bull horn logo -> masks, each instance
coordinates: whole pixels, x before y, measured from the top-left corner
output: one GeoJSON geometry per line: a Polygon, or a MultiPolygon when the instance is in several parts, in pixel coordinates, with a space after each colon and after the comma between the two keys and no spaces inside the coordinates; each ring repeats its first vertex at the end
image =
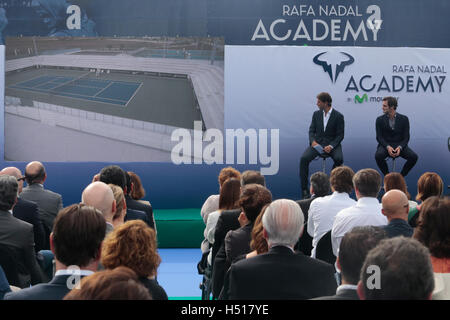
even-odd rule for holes
{"type": "Polygon", "coordinates": [[[319,58],[327,52],[322,52],[317,55],[313,58],[313,62],[318,65],[322,66],[324,72],[327,72],[332,82],[335,83],[340,73],[344,71],[345,67],[352,64],[355,60],[350,54],[343,52],[339,52],[344,55],[349,59],[347,59],[342,61],[338,64],[336,64],[334,70],[335,70],[333,78],[333,65],[324,60],[320,60],[319,58]]]}

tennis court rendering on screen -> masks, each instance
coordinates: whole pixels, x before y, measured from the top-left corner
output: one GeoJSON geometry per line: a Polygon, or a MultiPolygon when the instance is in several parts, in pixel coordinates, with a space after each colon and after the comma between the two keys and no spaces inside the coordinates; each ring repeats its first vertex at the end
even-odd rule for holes
{"type": "Polygon", "coordinates": [[[10,86],[10,88],[27,90],[35,92],[39,92],[93,101],[109,103],[125,106],[128,103],[142,83],[107,80],[91,79],[84,79],[89,73],[85,75],[77,78],[73,77],[49,75],[38,76],[37,78],[21,82],[10,86]]]}
{"type": "MultiPolygon", "coordinates": [[[[5,65],[5,160],[24,161],[39,159],[43,161],[128,161],[136,162],[171,161],[171,150],[177,142],[171,140],[171,133],[178,128],[194,130],[194,122],[199,121],[203,124],[203,129],[212,128],[223,129],[223,64],[213,65],[205,52],[178,50],[179,55],[168,59],[172,52],[141,48],[142,40],[125,41],[119,43],[122,50],[125,42],[135,45],[129,50],[116,51],[93,50],[67,49],[47,50],[54,42],[45,43],[46,51],[41,54],[21,57],[21,52],[29,52],[22,40],[18,38],[13,58],[7,58],[5,65]]],[[[94,42],[79,38],[77,46],[87,43],[92,46],[94,42]]]]}

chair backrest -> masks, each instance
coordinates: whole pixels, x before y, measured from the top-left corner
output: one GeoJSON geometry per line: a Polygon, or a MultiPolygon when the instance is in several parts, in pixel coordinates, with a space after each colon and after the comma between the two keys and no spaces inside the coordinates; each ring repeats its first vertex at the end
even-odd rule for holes
{"type": "Polygon", "coordinates": [[[0,264],[2,267],[9,283],[11,285],[23,288],[25,285],[18,274],[26,274],[23,263],[20,262],[20,254],[19,249],[3,244],[0,244],[0,264]]]}
{"type": "Polygon", "coordinates": [[[334,265],[336,258],[333,253],[331,238],[331,230],[324,234],[318,242],[316,248],[316,258],[331,264],[334,265]]]}

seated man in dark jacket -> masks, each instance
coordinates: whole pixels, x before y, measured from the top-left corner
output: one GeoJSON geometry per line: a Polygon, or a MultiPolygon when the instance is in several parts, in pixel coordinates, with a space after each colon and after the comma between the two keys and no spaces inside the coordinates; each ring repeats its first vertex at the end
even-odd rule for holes
{"type": "Polygon", "coordinates": [[[281,199],[271,203],[266,210],[262,219],[264,236],[268,242],[269,252],[239,261],[231,265],[230,272],[229,299],[233,300],[296,299],[308,299],[321,296],[334,294],[336,289],[336,283],[333,266],[324,262],[316,260],[299,253],[295,253],[293,249],[303,230],[304,217],[298,204],[291,200],[281,199]]]}

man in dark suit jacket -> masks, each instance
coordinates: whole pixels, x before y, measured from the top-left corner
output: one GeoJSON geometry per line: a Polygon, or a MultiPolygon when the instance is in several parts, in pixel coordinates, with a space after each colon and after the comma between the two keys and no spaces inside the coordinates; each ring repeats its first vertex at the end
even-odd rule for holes
{"type": "MultiPolygon", "coordinates": [[[[34,234],[32,225],[16,218],[12,214],[12,209],[17,200],[18,184],[16,178],[8,175],[0,175],[0,244],[11,248],[16,249],[18,262],[23,268],[17,268],[23,270],[28,273],[23,278],[24,282],[29,277],[32,285],[45,281],[43,275],[38,265],[36,258],[34,246],[34,234]]],[[[28,283],[23,283],[22,286],[30,285],[28,283]]]]}
{"type": "Polygon", "coordinates": [[[297,241],[303,229],[303,215],[297,203],[291,200],[282,199],[272,202],[266,210],[262,219],[264,236],[268,243],[269,249],[267,253],[239,261],[231,265],[230,272],[229,292],[228,297],[232,300],[292,299],[308,299],[334,293],[336,289],[336,283],[333,266],[324,262],[310,258],[300,253],[294,253],[293,246],[297,241]]]}
{"type": "Polygon", "coordinates": [[[342,281],[341,285],[337,288],[335,295],[325,296],[313,299],[316,300],[359,300],[357,292],[357,287],[361,272],[361,268],[369,251],[378,245],[378,243],[386,237],[384,230],[380,227],[366,226],[361,227],[355,227],[344,235],[339,248],[339,252],[336,263],[337,267],[340,271],[342,281]]]}
{"type": "Polygon", "coordinates": [[[407,146],[410,138],[410,132],[409,120],[407,116],[397,113],[396,111],[398,103],[396,98],[392,97],[384,97],[382,106],[383,114],[376,119],[376,138],[378,142],[378,146],[375,155],[376,162],[381,171],[385,176],[389,171],[385,158],[390,157],[395,158],[399,156],[407,160],[401,171],[402,176],[406,176],[416,163],[418,159],[417,154],[407,146]]]}
{"type": "MultiPolygon", "coordinates": [[[[29,223],[33,225],[34,238],[35,244],[35,251],[37,252],[44,249],[45,239],[45,233],[42,222],[40,218],[38,209],[37,205],[33,202],[29,201],[23,199],[19,196],[16,204],[13,209],[13,216],[21,220],[29,223]]],[[[12,176],[16,178],[18,182],[18,189],[19,195],[22,191],[23,187],[23,182],[24,178],[21,172],[18,168],[14,167],[7,167],[0,171],[0,175],[6,174],[12,176]]]]}
{"type": "MultiPolygon", "coordinates": [[[[312,201],[319,197],[323,197],[329,195],[331,191],[330,181],[328,175],[320,171],[312,174],[310,178],[310,189],[311,197],[306,199],[298,200],[296,201],[302,210],[304,217],[305,225],[307,225],[309,214],[309,209],[312,201]]],[[[298,243],[296,245],[294,249],[303,253],[308,256],[311,256],[312,244],[312,238],[307,232],[303,232],[298,243]]]]}
{"type": "Polygon", "coordinates": [[[93,273],[97,270],[101,254],[101,244],[105,236],[106,228],[106,223],[104,217],[97,209],[83,204],[75,204],[62,209],[55,220],[54,228],[50,238],[50,243],[51,249],[55,256],[55,264],[56,270],[55,277],[48,283],[35,285],[29,288],[14,292],[9,293],[5,295],[5,300],[62,300],[69,291],[74,288],[79,288],[79,282],[83,276],[87,276],[93,273]]]}
{"type": "Polygon", "coordinates": [[[31,201],[37,204],[40,218],[43,224],[45,232],[44,249],[49,249],[49,243],[48,241],[49,235],[53,227],[53,222],[59,211],[63,208],[62,196],[59,194],[46,189],[45,189],[43,185],[47,177],[47,175],[43,164],[37,161],[33,161],[26,166],[25,173],[25,179],[28,186],[21,191],[20,197],[25,200],[31,201]]]}
{"type": "Polygon", "coordinates": [[[305,198],[309,197],[308,186],[309,163],[315,158],[321,154],[329,155],[333,159],[334,163],[333,168],[343,164],[343,156],[341,144],[344,137],[344,116],[332,107],[332,98],[328,93],[324,92],[317,95],[317,105],[319,110],[314,112],[309,129],[309,138],[310,146],[304,152],[300,161],[300,179],[302,191],[302,197],[305,198]]]}

